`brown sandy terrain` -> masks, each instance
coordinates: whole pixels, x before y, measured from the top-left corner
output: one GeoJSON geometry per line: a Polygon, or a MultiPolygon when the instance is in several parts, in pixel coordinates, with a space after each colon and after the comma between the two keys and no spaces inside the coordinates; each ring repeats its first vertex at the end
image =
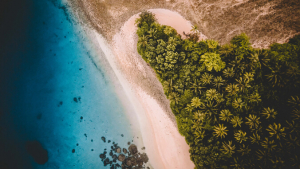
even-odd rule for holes
{"type": "Polygon", "coordinates": [[[158,8],[170,9],[179,13],[187,19],[191,21],[193,25],[198,25],[199,30],[210,39],[218,40],[221,44],[226,43],[234,36],[243,32],[250,36],[253,47],[265,47],[274,42],[284,43],[292,36],[300,33],[300,0],[210,0],[76,0],[72,0],[72,6],[79,14],[83,18],[87,21],[109,40],[111,40],[121,27],[131,16],[144,10],[158,8]]]}

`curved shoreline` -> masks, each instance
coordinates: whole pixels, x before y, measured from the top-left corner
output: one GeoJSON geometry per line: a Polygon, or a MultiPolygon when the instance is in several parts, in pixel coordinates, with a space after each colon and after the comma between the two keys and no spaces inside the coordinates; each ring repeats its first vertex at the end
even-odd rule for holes
{"type": "MultiPolygon", "coordinates": [[[[180,135],[178,131],[175,117],[172,112],[169,105],[169,101],[164,94],[162,86],[151,67],[147,64],[137,52],[137,37],[136,33],[137,27],[134,25],[135,21],[139,14],[136,14],[126,21],[119,32],[115,35],[111,44],[111,50],[106,45],[104,52],[109,63],[115,73],[132,105],[133,105],[135,113],[128,114],[129,119],[134,123],[134,119],[138,119],[139,127],[142,137],[142,144],[144,144],[151,163],[152,167],[158,169],[170,169],[168,168],[180,169],[184,168],[187,169],[194,168],[194,163],[190,160],[189,147],[185,141],[184,137],[180,135]]],[[[176,12],[164,9],[151,9],[150,11],[156,15],[157,21],[161,24],[172,26],[181,34],[190,31],[192,25],[180,15],[176,12]]],[[[103,47],[107,44],[106,40],[102,36],[95,32],[99,44],[103,47]]]]}

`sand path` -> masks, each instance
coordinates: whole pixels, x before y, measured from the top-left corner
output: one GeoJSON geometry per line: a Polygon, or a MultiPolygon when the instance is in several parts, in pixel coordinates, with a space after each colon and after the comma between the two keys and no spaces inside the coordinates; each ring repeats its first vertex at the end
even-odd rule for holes
{"type": "MultiPolygon", "coordinates": [[[[179,134],[174,115],[170,113],[169,102],[163,93],[162,86],[156,77],[154,72],[146,63],[137,52],[137,37],[136,32],[137,28],[134,23],[139,14],[136,14],[129,19],[123,26],[119,32],[113,37],[112,51],[104,51],[106,57],[122,85],[129,99],[135,110],[135,117],[130,119],[138,119],[138,121],[142,135],[142,141],[146,148],[146,153],[148,154],[152,167],[156,169],[193,169],[194,165],[190,158],[189,147],[185,141],[184,137],[179,134]],[[158,94],[151,93],[151,90],[145,90],[149,86],[157,86],[158,90],[158,94]],[[147,78],[147,81],[142,80],[147,78]]],[[[190,22],[186,20],[178,13],[163,9],[152,9],[148,10],[154,13],[157,19],[160,24],[172,26],[174,28],[181,34],[185,31],[186,33],[190,32],[192,26],[190,22]]],[[[100,45],[105,45],[105,39],[98,34],[97,37],[100,45]]],[[[133,116],[132,112],[129,116],[133,116]]]]}

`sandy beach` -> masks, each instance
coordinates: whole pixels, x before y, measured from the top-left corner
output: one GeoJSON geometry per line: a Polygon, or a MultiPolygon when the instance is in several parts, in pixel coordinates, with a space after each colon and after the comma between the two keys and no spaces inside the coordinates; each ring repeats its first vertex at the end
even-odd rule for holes
{"type": "MultiPolygon", "coordinates": [[[[190,169],[194,168],[194,164],[190,159],[189,148],[183,136],[181,136],[177,128],[175,117],[172,113],[169,104],[169,102],[164,94],[162,86],[158,80],[153,70],[142,58],[137,52],[137,37],[136,32],[137,28],[134,23],[139,14],[136,14],[127,21],[125,23],[119,32],[115,35],[111,44],[112,48],[107,46],[104,52],[110,65],[114,71],[124,90],[135,110],[135,114],[128,114],[129,119],[134,123],[137,118],[142,137],[142,143],[146,148],[146,153],[148,154],[151,166],[156,169],[190,169]]],[[[184,30],[187,34],[191,30],[192,24],[176,12],[164,9],[154,9],[150,10],[156,15],[157,20],[160,24],[172,26],[182,35],[184,30]]],[[[100,34],[95,33],[100,46],[105,46],[108,42],[100,34]]]]}

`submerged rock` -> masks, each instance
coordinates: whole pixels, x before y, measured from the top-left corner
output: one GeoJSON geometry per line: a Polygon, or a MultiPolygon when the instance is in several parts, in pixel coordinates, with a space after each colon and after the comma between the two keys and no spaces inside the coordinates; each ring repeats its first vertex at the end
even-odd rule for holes
{"type": "Polygon", "coordinates": [[[101,154],[98,156],[102,159],[106,158],[106,155],[105,154],[101,154]]]}
{"type": "Polygon", "coordinates": [[[102,135],[101,140],[104,142],[106,142],[106,138],[103,136],[102,135]]]}
{"type": "Polygon", "coordinates": [[[125,159],[126,158],[124,154],[120,154],[118,157],[118,160],[121,162],[123,162],[125,159]]]}
{"type": "Polygon", "coordinates": [[[104,161],[104,166],[108,166],[106,165],[110,164],[110,161],[107,157],[104,161]]]}
{"type": "Polygon", "coordinates": [[[36,163],[41,164],[45,164],[48,160],[49,159],[48,156],[48,151],[42,147],[41,143],[39,141],[33,140],[35,141],[28,141],[26,144],[26,148],[27,152],[31,155],[36,163]]]}
{"type": "Polygon", "coordinates": [[[138,152],[137,147],[135,144],[131,144],[128,149],[131,155],[132,154],[133,155],[137,153],[138,152]]]}
{"type": "Polygon", "coordinates": [[[121,153],[121,148],[119,146],[116,150],[117,153],[121,153]]]}
{"type": "Polygon", "coordinates": [[[140,156],[144,163],[147,163],[149,159],[146,153],[142,153],[144,154],[140,154],[142,155],[140,156]]]}
{"type": "MultiPolygon", "coordinates": [[[[141,154],[138,150],[137,146],[134,144],[132,144],[127,148],[128,149],[119,147],[117,143],[113,142],[113,144],[111,147],[109,152],[104,151],[104,153],[99,155],[101,159],[104,164],[104,166],[109,165],[111,166],[109,167],[117,168],[121,167],[122,169],[141,169],[146,167],[143,165],[149,161],[148,155],[147,157],[146,153],[141,154]],[[118,161],[122,163],[122,166],[118,165],[118,161]],[[106,156],[107,153],[110,156],[106,156]],[[128,156],[124,155],[127,154],[128,156]]],[[[105,137],[100,138],[105,142],[105,137]]],[[[144,149],[144,148],[145,147],[141,148],[144,149]]]]}

